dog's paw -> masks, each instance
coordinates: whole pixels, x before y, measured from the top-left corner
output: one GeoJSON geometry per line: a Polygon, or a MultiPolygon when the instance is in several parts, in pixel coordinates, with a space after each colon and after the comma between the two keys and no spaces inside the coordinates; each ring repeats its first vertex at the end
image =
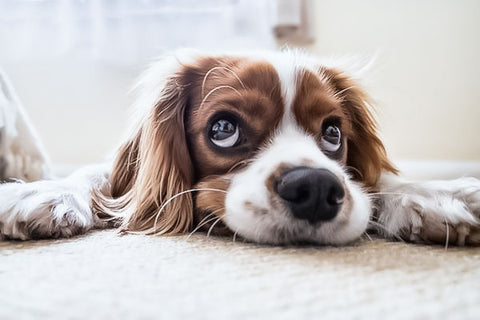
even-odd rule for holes
{"type": "Polygon", "coordinates": [[[73,190],[65,191],[66,187],[56,181],[40,181],[32,183],[9,183],[0,185],[0,233],[3,238],[23,240],[49,238],[69,237],[83,233],[96,225],[88,203],[89,197],[73,190]]]}
{"type": "Polygon", "coordinates": [[[400,237],[405,240],[415,242],[421,242],[448,243],[460,245],[480,245],[480,180],[473,178],[461,178],[456,180],[446,181],[436,181],[420,183],[404,183],[388,189],[382,190],[378,211],[378,231],[389,237],[400,237]]]}

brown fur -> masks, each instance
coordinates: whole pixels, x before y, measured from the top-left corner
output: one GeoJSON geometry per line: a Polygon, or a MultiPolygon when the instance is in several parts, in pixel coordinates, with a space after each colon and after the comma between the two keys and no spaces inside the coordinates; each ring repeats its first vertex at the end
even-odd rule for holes
{"type": "Polygon", "coordinates": [[[370,97],[360,88],[358,83],[354,82],[349,76],[340,71],[332,69],[322,69],[321,73],[326,76],[328,80],[332,85],[338,98],[341,99],[341,104],[345,113],[348,117],[352,127],[352,132],[348,137],[348,141],[347,166],[355,168],[359,172],[353,171],[355,179],[362,181],[366,187],[373,188],[376,184],[383,170],[397,174],[398,170],[394,166],[389,160],[384,147],[376,132],[376,123],[370,109],[370,97]]]}
{"type": "Polygon", "coordinates": [[[122,227],[123,231],[140,231],[150,234],[175,234],[187,232],[200,221],[205,213],[215,212],[219,216],[223,215],[224,196],[221,192],[207,191],[196,192],[195,201],[196,219],[194,215],[193,196],[191,192],[176,196],[179,193],[191,189],[194,184],[201,188],[227,190],[228,183],[220,183],[210,176],[237,170],[250,158],[264,141],[272,134],[280,119],[283,112],[278,77],[273,67],[267,64],[223,57],[200,59],[195,65],[183,66],[182,70],[169,80],[158,103],[152,110],[147,120],[132,139],[126,142],[120,149],[113,168],[110,192],[95,192],[92,201],[95,212],[102,217],[125,217],[122,227]],[[222,110],[234,111],[252,130],[247,132],[249,140],[249,150],[236,154],[217,154],[207,144],[204,132],[208,119],[216,112],[222,110]],[[218,86],[230,86],[213,92],[205,99],[208,94],[218,86]],[[236,89],[242,96],[232,94],[236,89]],[[194,159],[194,166],[190,158],[190,153],[194,159]],[[184,127],[186,121],[188,130],[184,127]]]}
{"type": "Polygon", "coordinates": [[[282,162],[274,169],[265,182],[265,185],[269,193],[274,193],[275,187],[275,182],[279,179],[281,175],[287,171],[291,166],[289,164],[282,162]]]}
{"type": "MultiPolygon", "coordinates": [[[[101,217],[123,217],[122,231],[138,231],[150,234],[178,234],[190,231],[212,212],[220,218],[224,214],[225,192],[210,189],[227,190],[229,185],[229,175],[247,164],[274,133],[283,115],[283,103],[278,75],[272,66],[267,63],[236,58],[220,57],[216,58],[201,58],[193,65],[184,66],[168,79],[160,98],[134,136],[120,148],[113,168],[110,190],[94,192],[92,199],[94,211],[101,217]],[[242,123],[242,133],[247,139],[236,151],[223,152],[210,146],[206,131],[209,119],[219,111],[233,112],[242,123]],[[209,190],[190,192],[193,186],[209,190]]],[[[317,75],[306,72],[300,82],[294,106],[294,113],[300,125],[313,135],[320,137],[322,120],[332,115],[345,119],[342,130],[347,138],[347,144],[342,160],[360,172],[356,178],[371,187],[375,184],[382,170],[397,172],[387,158],[383,145],[376,135],[375,124],[367,105],[367,97],[350,78],[338,71],[324,69],[317,75]],[[323,83],[320,76],[327,80],[323,83]]]]}
{"type": "MultiPolygon", "coordinates": [[[[298,123],[310,134],[315,137],[320,148],[323,123],[327,118],[334,117],[338,118],[342,120],[341,131],[344,139],[349,137],[353,134],[349,119],[342,106],[341,100],[335,96],[335,92],[327,81],[320,81],[323,80],[319,75],[309,71],[303,71],[298,75],[299,77],[296,94],[293,104],[293,112],[298,123]]],[[[347,152],[347,145],[340,150],[341,153],[337,159],[345,164],[347,152]]]]}
{"type": "Polygon", "coordinates": [[[256,62],[246,60],[241,63],[234,61],[229,63],[224,62],[230,71],[223,69],[216,69],[210,73],[203,89],[198,85],[210,69],[219,65],[202,61],[197,68],[202,70],[196,73],[200,75],[192,82],[197,84],[197,88],[193,88],[193,93],[191,98],[193,110],[187,115],[187,134],[197,178],[199,179],[214,174],[223,174],[239,163],[251,157],[273,132],[277,126],[283,113],[283,106],[278,77],[273,67],[266,63],[256,62]],[[242,121],[243,135],[248,139],[238,152],[219,152],[210,146],[205,134],[205,129],[211,116],[222,110],[235,114],[242,121]],[[219,86],[230,86],[215,91],[204,101],[205,96],[219,86]],[[238,75],[238,79],[233,74],[238,75]]]}
{"type": "Polygon", "coordinates": [[[94,209],[112,216],[124,216],[125,220],[122,226],[123,231],[140,231],[150,234],[174,234],[186,232],[192,228],[193,210],[192,196],[190,192],[172,199],[177,194],[190,188],[193,182],[193,172],[185,137],[184,122],[184,114],[186,106],[186,88],[182,83],[182,74],[178,74],[169,79],[159,100],[135,136],[121,147],[113,168],[111,194],[95,194],[93,198],[94,209]]]}
{"type": "MultiPolygon", "coordinates": [[[[226,173],[233,173],[244,167],[274,132],[283,114],[283,106],[278,77],[272,66],[266,63],[245,60],[241,62],[224,60],[215,64],[208,59],[200,62],[196,72],[197,76],[193,83],[202,83],[205,76],[212,68],[220,66],[229,69],[216,69],[210,72],[203,88],[197,87],[192,89],[194,93],[191,98],[192,108],[187,116],[187,136],[194,165],[197,187],[201,188],[227,190],[229,184],[226,173]],[[220,152],[210,146],[205,134],[205,129],[211,116],[220,111],[226,111],[236,114],[242,121],[243,134],[247,140],[239,152],[220,152]],[[230,86],[214,91],[211,95],[207,94],[219,86],[230,86]],[[207,95],[208,99],[204,100],[207,95]]],[[[201,191],[196,192],[195,203],[195,226],[199,223],[204,224],[202,229],[208,229],[213,222],[201,222],[212,218],[208,216],[211,212],[220,217],[224,215],[224,208],[225,194],[217,191],[201,191]]],[[[229,233],[221,221],[215,224],[214,234],[225,234],[229,233]]]]}
{"type": "Polygon", "coordinates": [[[224,176],[212,176],[203,180],[195,186],[196,189],[204,189],[199,191],[195,199],[195,226],[198,226],[199,230],[210,230],[213,224],[213,234],[218,235],[228,235],[232,232],[225,226],[221,220],[225,213],[225,203],[226,191],[230,184],[230,178],[229,174],[224,176]]]}

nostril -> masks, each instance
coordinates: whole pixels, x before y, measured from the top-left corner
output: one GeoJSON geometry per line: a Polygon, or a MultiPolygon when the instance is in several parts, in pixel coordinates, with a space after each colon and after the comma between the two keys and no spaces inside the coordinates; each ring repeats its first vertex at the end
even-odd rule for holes
{"type": "Polygon", "coordinates": [[[326,201],[327,201],[327,203],[333,206],[336,205],[340,205],[344,202],[345,192],[342,186],[338,184],[333,184],[330,189],[328,193],[326,201]]]}

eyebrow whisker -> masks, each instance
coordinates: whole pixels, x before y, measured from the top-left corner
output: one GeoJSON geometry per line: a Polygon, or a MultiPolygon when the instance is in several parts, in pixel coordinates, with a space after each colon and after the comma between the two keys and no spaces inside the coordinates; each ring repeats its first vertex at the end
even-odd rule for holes
{"type": "Polygon", "coordinates": [[[246,160],[242,160],[234,164],[227,172],[228,173],[229,173],[233,170],[239,166],[253,162],[253,159],[244,159],[246,160]]]}
{"type": "Polygon", "coordinates": [[[221,85],[223,86],[218,86],[211,90],[203,99],[199,107],[199,109],[200,111],[205,102],[211,94],[213,94],[215,91],[226,88],[231,89],[237,93],[241,98],[242,96],[239,91],[231,86],[225,85],[221,85]]]}
{"type": "Polygon", "coordinates": [[[217,66],[212,68],[206,73],[202,82],[202,88],[201,93],[202,91],[202,98],[204,95],[204,89],[206,81],[208,78],[208,77],[213,71],[222,69],[225,70],[229,71],[237,80],[242,86],[245,90],[246,88],[246,87],[242,81],[236,73],[231,69],[227,67],[219,66],[217,66]]]}

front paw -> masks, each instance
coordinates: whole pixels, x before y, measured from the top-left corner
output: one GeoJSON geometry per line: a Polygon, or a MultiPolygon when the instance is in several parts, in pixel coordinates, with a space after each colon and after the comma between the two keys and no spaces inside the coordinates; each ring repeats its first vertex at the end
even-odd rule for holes
{"type": "Polygon", "coordinates": [[[416,242],[439,243],[463,245],[480,245],[480,181],[474,178],[462,178],[456,180],[419,183],[407,183],[384,192],[380,200],[378,218],[379,227],[378,231],[391,238],[398,237],[408,241],[416,242]]]}
{"type": "Polygon", "coordinates": [[[64,187],[53,181],[43,181],[34,183],[11,183],[0,185],[0,233],[3,238],[23,240],[46,238],[50,238],[69,237],[83,233],[94,225],[94,221],[89,206],[88,199],[84,199],[81,195],[74,192],[66,192],[64,187]]]}

